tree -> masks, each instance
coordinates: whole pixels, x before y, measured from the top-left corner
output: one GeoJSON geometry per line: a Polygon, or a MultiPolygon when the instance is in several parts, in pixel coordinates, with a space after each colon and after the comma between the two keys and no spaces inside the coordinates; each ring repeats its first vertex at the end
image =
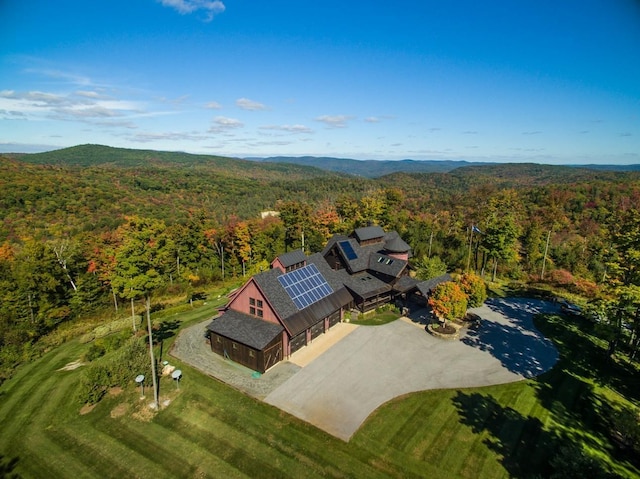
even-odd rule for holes
{"type": "Polygon", "coordinates": [[[468,306],[473,308],[480,306],[487,300],[487,291],[485,281],[479,276],[472,273],[465,273],[459,277],[458,283],[463,291],[468,296],[468,306]]]}
{"type": "Polygon", "coordinates": [[[164,284],[165,280],[164,274],[173,262],[173,246],[165,231],[165,225],[162,221],[133,217],[128,219],[128,223],[124,225],[124,240],[122,246],[116,251],[116,265],[115,276],[113,280],[115,286],[123,295],[131,298],[143,296],[145,300],[145,304],[153,385],[154,391],[154,403],[157,410],[159,406],[156,367],[153,349],[152,327],[150,315],[151,295],[154,290],[164,284]]]}
{"type": "Polygon", "coordinates": [[[428,302],[436,316],[442,318],[446,326],[447,321],[457,319],[463,318],[466,313],[468,301],[467,297],[459,285],[454,282],[448,281],[438,285],[429,297],[428,302]]]}
{"type": "Polygon", "coordinates": [[[438,256],[426,257],[428,256],[423,256],[415,265],[417,278],[423,280],[428,280],[443,275],[447,272],[447,266],[443,260],[438,256]]]}

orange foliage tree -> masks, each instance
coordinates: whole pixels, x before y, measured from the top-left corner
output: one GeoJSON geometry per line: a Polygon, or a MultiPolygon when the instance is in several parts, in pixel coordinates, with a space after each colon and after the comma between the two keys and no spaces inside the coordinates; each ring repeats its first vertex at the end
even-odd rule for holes
{"type": "Polygon", "coordinates": [[[447,321],[461,318],[466,314],[468,299],[465,293],[457,283],[449,281],[438,285],[430,296],[428,302],[436,316],[444,319],[445,325],[447,321]]]}

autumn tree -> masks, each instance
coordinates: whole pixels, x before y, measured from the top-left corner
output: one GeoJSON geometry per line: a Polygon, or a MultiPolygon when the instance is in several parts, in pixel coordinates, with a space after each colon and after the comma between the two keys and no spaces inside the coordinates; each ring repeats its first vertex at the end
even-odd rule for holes
{"type": "Polygon", "coordinates": [[[458,278],[458,283],[468,298],[468,306],[472,308],[480,306],[487,300],[487,291],[485,281],[479,276],[472,273],[465,273],[458,278]]]}
{"type": "Polygon", "coordinates": [[[447,321],[463,318],[466,313],[468,301],[467,297],[459,285],[451,281],[438,284],[429,297],[428,302],[436,316],[443,319],[446,327],[447,321]]]}

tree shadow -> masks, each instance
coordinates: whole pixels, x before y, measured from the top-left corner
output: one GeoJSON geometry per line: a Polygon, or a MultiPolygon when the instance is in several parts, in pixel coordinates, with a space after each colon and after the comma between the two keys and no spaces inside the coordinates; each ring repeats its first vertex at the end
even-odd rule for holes
{"type": "Polygon", "coordinates": [[[640,402],[640,376],[636,368],[631,364],[627,362],[610,358],[607,354],[604,342],[598,343],[585,327],[581,318],[561,316],[549,316],[539,318],[537,325],[546,335],[553,338],[562,358],[561,367],[569,373],[575,376],[586,378],[603,387],[608,387],[634,403],[640,402]]]}
{"type": "MultiPolygon", "coordinates": [[[[473,433],[487,436],[482,442],[497,455],[504,468],[508,471],[510,477],[517,478],[552,477],[566,477],[558,473],[559,469],[568,464],[558,464],[559,461],[567,462],[560,457],[559,451],[563,451],[562,455],[572,458],[588,457],[583,454],[581,442],[556,430],[547,429],[538,418],[524,415],[514,409],[500,405],[495,398],[477,393],[468,394],[458,391],[452,401],[458,412],[461,423],[471,428],[473,433]]],[[[585,477],[611,477],[605,464],[601,460],[588,456],[591,475],[585,477]]],[[[568,477],[580,477],[584,470],[573,470],[576,475],[568,477]]],[[[576,468],[574,463],[567,466],[576,468]]]]}
{"type": "Polygon", "coordinates": [[[153,333],[155,342],[161,342],[175,336],[177,331],[181,325],[180,321],[173,319],[164,321],[157,326],[153,333]]]}
{"type": "Polygon", "coordinates": [[[551,369],[557,362],[559,357],[558,352],[553,343],[548,340],[534,327],[533,316],[544,310],[545,306],[539,300],[520,300],[516,303],[502,300],[489,300],[486,305],[493,311],[498,313],[509,320],[504,322],[483,318],[480,322],[478,327],[467,330],[466,335],[460,340],[467,345],[488,352],[502,363],[506,369],[525,378],[531,378],[539,375],[551,369]]]}
{"type": "Polygon", "coordinates": [[[15,471],[16,468],[19,461],[19,457],[7,458],[0,454],[0,478],[5,479],[19,479],[20,477],[15,471]]]}

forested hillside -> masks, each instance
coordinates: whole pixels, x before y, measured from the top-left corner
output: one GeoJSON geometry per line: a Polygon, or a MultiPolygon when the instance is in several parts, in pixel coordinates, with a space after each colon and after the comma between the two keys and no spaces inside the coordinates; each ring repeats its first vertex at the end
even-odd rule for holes
{"type": "Polygon", "coordinates": [[[126,279],[137,266],[129,261],[134,246],[155,251],[157,283],[154,292],[184,295],[224,278],[245,276],[267,267],[276,254],[303,246],[307,252],[318,252],[333,233],[348,233],[358,226],[376,224],[399,232],[412,248],[414,267],[421,268],[437,258],[450,271],[462,271],[469,266],[490,279],[497,277],[525,282],[540,281],[544,264],[546,280],[589,298],[604,298],[612,285],[639,285],[640,263],[634,256],[639,239],[626,233],[640,224],[640,180],[638,174],[534,165],[497,165],[469,166],[446,173],[396,173],[373,179],[336,174],[309,167],[180,153],[141,151],[86,145],[48,153],[0,157],[0,207],[3,213],[0,229],[0,360],[3,376],[9,375],[14,365],[28,356],[40,337],[65,322],[82,320],[96,314],[114,314],[130,300],[138,301],[142,294],[126,279]],[[261,211],[278,210],[279,216],[260,217],[261,211]],[[470,236],[472,224],[483,233],[470,236]],[[131,243],[144,236],[146,242],[131,243]]]}

